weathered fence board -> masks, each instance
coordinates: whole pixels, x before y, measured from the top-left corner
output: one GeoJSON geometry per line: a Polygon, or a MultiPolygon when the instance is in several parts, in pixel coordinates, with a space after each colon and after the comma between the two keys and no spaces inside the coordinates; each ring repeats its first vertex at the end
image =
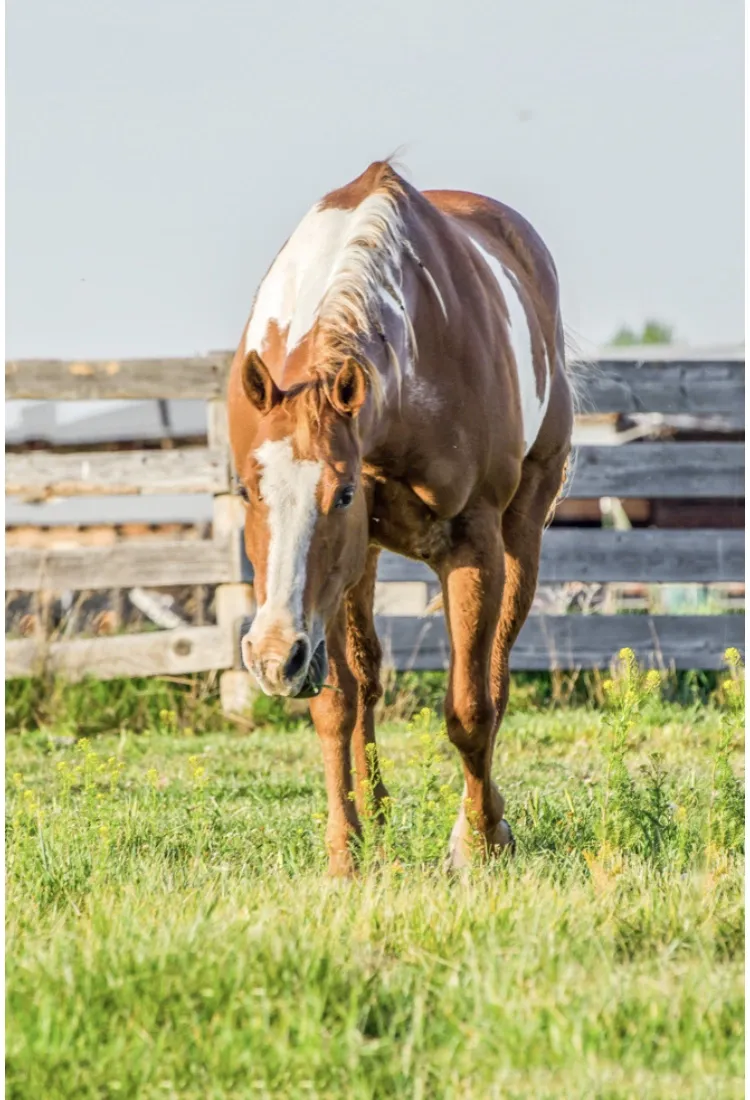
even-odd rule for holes
{"type": "MultiPolygon", "coordinates": [[[[228,488],[226,456],[221,451],[204,448],[180,449],[59,454],[46,451],[32,451],[6,456],[6,493],[30,499],[91,494],[176,493],[220,493],[228,488]]],[[[627,497],[694,498],[741,497],[744,493],[744,445],[740,443],[644,443],[621,446],[584,445],[577,448],[574,469],[568,493],[571,498],[627,497]]]]}
{"type": "MultiPolygon", "coordinates": [[[[736,530],[675,530],[637,529],[624,531],[595,529],[587,530],[551,528],[543,536],[539,583],[557,583],[573,581],[602,583],[636,581],[643,583],[740,582],[745,578],[744,532],[736,530]]],[[[379,561],[378,580],[385,582],[421,581],[434,584],[437,576],[426,564],[384,552],[379,561]]]]}
{"type": "Polygon", "coordinates": [[[26,677],[46,673],[63,676],[70,680],[79,680],[86,676],[107,679],[138,676],[173,675],[232,667],[234,658],[232,633],[220,626],[181,628],[165,631],[45,643],[34,639],[6,640],[6,678],[26,677]]]}
{"type": "Polygon", "coordinates": [[[228,489],[228,469],[226,453],[206,448],[183,448],[185,449],[99,452],[60,454],[44,451],[34,451],[6,455],[6,494],[14,494],[30,500],[54,496],[74,496],[96,494],[119,494],[222,493],[228,489]]]}
{"type": "MultiPolygon", "coordinates": [[[[744,531],[673,530],[587,531],[556,529],[545,532],[540,569],[540,583],[584,582],[589,583],[628,582],[635,578],[641,583],[740,582],[744,580],[744,531]]],[[[103,547],[9,548],[6,552],[6,588],[17,591],[99,589],[118,587],[228,583],[233,580],[229,543],[212,540],[179,540],[155,539],[142,542],[134,540],[103,547]]],[[[382,554],[377,575],[380,582],[438,582],[435,574],[426,564],[386,552],[382,554]]]]}
{"type": "MultiPolygon", "coordinates": [[[[527,670],[607,668],[623,646],[630,646],[644,665],[659,667],[718,669],[724,666],[723,653],[729,645],[744,651],[744,615],[702,616],[565,616],[535,616],[527,621],[511,654],[511,668],[527,670]]],[[[233,657],[230,635],[219,627],[203,627],[44,644],[30,639],[6,641],[6,678],[34,675],[44,671],[76,680],[88,675],[101,679],[162,674],[175,674],[232,667],[233,657]]],[[[376,620],[388,662],[400,670],[434,670],[448,667],[448,642],[442,617],[404,618],[390,616],[376,620]]]]}
{"type": "Polygon", "coordinates": [[[86,361],[73,362],[57,360],[22,360],[6,362],[6,399],[72,400],[103,399],[165,399],[176,398],[210,399],[224,396],[231,353],[219,352],[208,356],[150,359],[86,361]]]}
{"type": "MultiPolygon", "coordinates": [[[[731,645],[744,652],[744,615],[693,616],[581,615],[570,614],[561,616],[534,616],[527,620],[511,653],[511,668],[517,670],[607,668],[622,647],[631,647],[641,663],[648,666],[684,669],[718,669],[725,666],[723,653],[731,645]]],[[[388,662],[397,669],[434,670],[448,667],[448,642],[443,616],[429,616],[424,618],[387,616],[375,620],[388,662]]]]}
{"type": "MultiPolygon", "coordinates": [[[[195,357],[89,361],[21,360],[6,362],[6,399],[49,399],[56,400],[117,399],[223,398],[233,352],[228,351],[195,357]]],[[[580,370],[584,413],[652,412],[701,415],[720,414],[735,419],[744,405],[744,361],[730,359],[707,362],[688,360],[652,360],[603,359],[580,370]]]]}
{"type": "Polygon", "coordinates": [[[213,585],[232,581],[230,546],[227,541],[154,539],[141,541],[133,540],[104,547],[66,547],[47,550],[41,549],[11,548],[6,551],[5,589],[21,591],[60,591],[140,586],[147,587],[202,584],[213,585]]]}
{"type": "Polygon", "coordinates": [[[567,493],[571,498],[632,497],[684,498],[731,498],[744,496],[744,443],[686,442],[649,442],[620,446],[584,445],[577,448],[570,487],[567,493]]]}
{"type": "Polygon", "coordinates": [[[688,361],[622,361],[605,359],[580,370],[581,413],[655,413],[698,416],[721,415],[738,424],[744,423],[745,360],[730,360],[707,363],[688,361]]]}

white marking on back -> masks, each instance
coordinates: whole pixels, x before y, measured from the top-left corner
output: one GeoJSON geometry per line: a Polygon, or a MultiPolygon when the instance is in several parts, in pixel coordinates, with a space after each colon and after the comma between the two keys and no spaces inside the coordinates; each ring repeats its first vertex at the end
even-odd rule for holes
{"type": "Polygon", "coordinates": [[[256,617],[254,627],[261,621],[256,634],[261,632],[267,620],[279,612],[289,612],[298,631],[303,628],[303,598],[306,576],[307,557],[317,514],[316,494],[323,467],[322,461],[298,460],[293,457],[291,438],[274,441],[268,440],[254,452],[261,465],[260,490],[268,508],[270,533],[267,565],[266,600],[256,617]]]}
{"type": "Polygon", "coordinates": [[[401,220],[393,196],[375,191],[352,210],[315,206],[306,214],[276,258],[258,291],[246,335],[246,352],[255,349],[262,353],[264,340],[269,323],[274,320],[282,333],[288,327],[286,349],[287,355],[298,345],[318,319],[347,324],[351,318],[362,333],[369,331],[371,307],[377,312],[377,301],[385,281],[400,310],[405,307],[401,290],[400,253],[402,238],[401,220]]]}
{"type": "Polygon", "coordinates": [[[246,352],[255,349],[261,351],[267,327],[274,320],[282,332],[289,326],[287,337],[287,352],[292,351],[312,327],[332,273],[335,261],[346,238],[353,211],[331,208],[320,210],[315,206],[302,220],[275,260],[258,291],[246,337],[246,352]]]}
{"type": "Polygon", "coordinates": [[[550,392],[549,366],[545,349],[544,356],[545,382],[543,399],[538,398],[533,356],[533,347],[527,314],[519,292],[515,276],[506,269],[500,260],[487,251],[476,239],[468,237],[489,267],[499,286],[507,306],[509,318],[509,336],[517,372],[524,438],[525,455],[529,452],[535,441],[545,416],[550,392]]]}

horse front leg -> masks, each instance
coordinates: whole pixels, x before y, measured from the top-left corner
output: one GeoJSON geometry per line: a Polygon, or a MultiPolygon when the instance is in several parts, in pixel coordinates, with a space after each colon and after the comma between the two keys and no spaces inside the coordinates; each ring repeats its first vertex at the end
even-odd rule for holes
{"type": "Polygon", "coordinates": [[[498,711],[492,688],[491,658],[502,601],[504,581],[504,559],[500,512],[487,506],[480,506],[462,517],[454,545],[439,567],[451,654],[445,712],[448,736],[461,755],[465,782],[462,808],[451,836],[450,856],[453,869],[463,868],[470,862],[478,840],[481,855],[491,854],[512,844],[512,836],[504,816],[504,799],[490,777],[498,711]]]}
{"type": "Polygon", "coordinates": [[[388,795],[380,770],[376,743],[374,710],[381,693],[380,672],[382,652],[375,628],[373,610],[379,548],[373,547],[369,550],[364,574],[358,584],[346,595],[347,657],[349,666],[357,682],[358,704],[353,736],[356,806],[361,817],[371,810],[376,820],[383,822],[383,804],[388,795]]]}
{"type": "Polygon", "coordinates": [[[352,778],[351,742],[357,717],[358,699],[357,683],[348,666],[346,656],[346,620],[343,605],[327,631],[327,647],[329,668],[327,682],[320,695],[311,701],[310,709],[322,750],[328,806],[326,841],[329,858],[329,874],[336,877],[348,876],[354,873],[355,863],[352,842],[361,837],[361,826],[354,802],[352,778]]]}

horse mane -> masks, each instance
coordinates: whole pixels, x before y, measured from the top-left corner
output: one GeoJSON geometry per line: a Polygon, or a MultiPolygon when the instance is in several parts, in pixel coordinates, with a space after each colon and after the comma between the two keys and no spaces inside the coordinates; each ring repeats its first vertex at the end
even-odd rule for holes
{"type": "MultiPolygon", "coordinates": [[[[369,190],[355,208],[350,230],[340,250],[318,311],[315,339],[315,365],[312,372],[322,383],[332,380],[345,358],[350,355],[356,357],[367,373],[377,403],[382,399],[382,382],[379,372],[362,350],[363,338],[381,335],[399,381],[402,371],[394,349],[385,337],[384,295],[393,300],[394,306],[402,310],[412,351],[416,351],[413,331],[401,288],[400,264],[406,240],[400,205],[406,189],[388,160],[371,165],[363,181],[369,190]]],[[[325,197],[320,205],[339,205],[348,188],[325,197]]]]}

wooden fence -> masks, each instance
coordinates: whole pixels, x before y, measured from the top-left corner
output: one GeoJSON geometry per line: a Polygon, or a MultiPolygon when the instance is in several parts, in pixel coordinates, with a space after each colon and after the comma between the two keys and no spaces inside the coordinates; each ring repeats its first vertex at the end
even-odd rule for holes
{"type": "MultiPolygon", "coordinates": [[[[63,453],[35,449],[6,455],[6,492],[28,501],[105,494],[213,494],[212,538],[186,541],[168,539],[51,549],[11,547],[6,549],[6,591],[43,592],[135,586],[216,585],[216,626],[199,626],[99,638],[50,639],[42,633],[6,642],[6,677],[26,676],[45,669],[72,678],[190,673],[210,669],[238,669],[237,622],[250,611],[252,596],[241,546],[242,503],[233,495],[224,398],[229,356],[223,353],[199,358],[98,362],[22,361],[6,363],[6,399],[84,400],[197,398],[207,401],[207,446],[63,453]]],[[[644,662],[684,668],[718,668],[727,645],[743,648],[744,615],[531,615],[512,654],[514,669],[606,667],[621,647],[630,645],[644,662]]],[[[744,581],[744,534],[743,530],[571,529],[553,527],[545,533],[540,582],[708,583],[744,581]]],[[[620,445],[583,444],[578,448],[569,499],[642,498],[707,500],[744,498],[744,441],[642,441],[620,445]]],[[[586,414],[654,413],[703,418],[717,415],[738,431],[744,426],[744,359],[624,361],[612,358],[596,363],[583,387],[586,414]]],[[[377,619],[389,660],[398,668],[436,669],[446,667],[448,650],[442,616],[387,616],[377,619]]],[[[435,582],[434,574],[423,564],[383,553],[379,580],[386,582],[435,582]]]]}

